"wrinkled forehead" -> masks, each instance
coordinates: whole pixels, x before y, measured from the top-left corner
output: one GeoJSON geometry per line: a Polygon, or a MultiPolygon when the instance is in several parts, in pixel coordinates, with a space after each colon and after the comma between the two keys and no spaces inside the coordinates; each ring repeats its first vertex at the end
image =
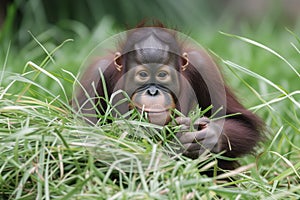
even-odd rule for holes
{"type": "Polygon", "coordinates": [[[156,36],[152,34],[140,41],[133,45],[135,50],[146,49],[161,50],[165,51],[169,51],[170,49],[169,44],[163,41],[162,41],[156,36]]]}
{"type": "Polygon", "coordinates": [[[137,62],[146,63],[167,63],[172,56],[173,55],[179,55],[180,49],[178,45],[174,34],[171,33],[166,30],[159,28],[141,28],[143,29],[138,29],[129,34],[126,44],[125,43],[124,53],[130,52],[134,52],[137,62]]]}
{"type": "Polygon", "coordinates": [[[137,62],[146,63],[167,63],[169,60],[169,51],[170,47],[165,43],[164,43],[157,38],[152,35],[151,35],[147,38],[146,38],[138,43],[134,44],[134,50],[135,48],[137,62]]]}

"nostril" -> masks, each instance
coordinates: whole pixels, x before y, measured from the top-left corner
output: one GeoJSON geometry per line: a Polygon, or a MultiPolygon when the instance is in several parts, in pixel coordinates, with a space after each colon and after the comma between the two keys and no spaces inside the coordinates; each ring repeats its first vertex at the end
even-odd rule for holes
{"type": "Polygon", "coordinates": [[[158,93],[158,89],[154,86],[152,86],[147,89],[147,94],[149,94],[151,96],[156,96],[158,93]]]}

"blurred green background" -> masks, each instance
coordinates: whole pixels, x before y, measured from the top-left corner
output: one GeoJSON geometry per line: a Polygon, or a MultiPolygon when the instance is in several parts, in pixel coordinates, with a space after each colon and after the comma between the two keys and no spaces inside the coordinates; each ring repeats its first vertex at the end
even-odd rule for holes
{"type": "MultiPolygon", "coordinates": [[[[299,89],[299,77],[282,60],[277,58],[269,52],[235,38],[229,37],[219,32],[223,32],[246,37],[263,44],[287,58],[291,64],[298,66],[299,53],[290,45],[298,40],[288,30],[292,30],[296,36],[300,26],[298,7],[300,9],[300,1],[294,0],[254,0],[250,1],[230,0],[191,0],[187,1],[171,0],[160,1],[156,0],[149,1],[133,0],[128,1],[116,0],[109,1],[99,0],[74,1],[68,0],[55,0],[49,1],[43,0],[1,0],[0,7],[0,21],[1,25],[0,38],[0,65],[6,72],[1,84],[7,85],[10,81],[4,78],[12,72],[22,73],[28,60],[40,65],[47,55],[46,51],[51,52],[68,39],[72,39],[72,42],[67,42],[52,55],[55,62],[51,62],[45,67],[48,71],[60,77],[70,95],[72,86],[67,84],[61,69],[69,70],[76,75],[82,63],[96,45],[113,35],[129,28],[133,28],[142,21],[152,22],[157,20],[190,36],[212,53],[217,55],[226,60],[230,60],[247,68],[271,81],[290,92],[299,89]]],[[[267,99],[271,99],[280,94],[273,88],[244,73],[238,75],[252,86],[267,99]]],[[[257,98],[243,98],[249,96],[250,90],[245,88],[237,90],[238,96],[242,97],[246,106],[253,106],[261,101],[257,98]]],[[[228,72],[227,68],[223,66],[225,77],[234,88],[239,88],[242,81],[238,78],[232,78],[232,72],[228,72]]],[[[52,91],[57,91],[59,87],[45,77],[39,76],[36,81],[52,91]]],[[[279,110],[285,111],[283,106],[279,106],[279,110]]]]}
{"type": "MultiPolygon", "coordinates": [[[[182,31],[187,33],[192,32],[205,32],[209,31],[213,28],[216,30],[223,29],[233,32],[239,31],[246,24],[255,29],[264,21],[269,20],[275,22],[275,26],[283,26],[293,27],[297,21],[300,5],[299,1],[295,0],[254,0],[250,1],[230,0],[191,0],[187,1],[169,0],[162,1],[156,0],[150,1],[132,0],[128,1],[116,0],[109,1],[101,0],[91,0],[79,1],[63,0],[65,1],[55,0],[50,1],[44,0],[1,0],[0,23],[4,24],[1,30],[7,33],[1,33],[2,40],[8,34],[14,38],[14,40],[20,44],[26,44],[32,37],[26,32],[29,30],[36,35],[41,33],[54,26],[58,29],[65,31],[65,33],[79,35],[84,37],[84,29],[91,30],[100,23],[104,18],[108,18],[113,21],[114,28],[131,28],[143,20],[158,20],[173,28],[177,28],[182,31]],[[10,20],[5,22],[5,18],[10,20]]],[[[60,40],[65,39],[65,35],[58,31],[53,39],[60,40]]]]}
{"type": "MultiPolygon", "coordinates": [[[[121,31],[134,27],[143,20],[150,22],[158,20],[170,27],[189,35],[207,49],[226,59],[236,62],[264,75],[269,79],[284,87],[294,89],[298,88],[298,77],[290,70],[286,70],[286,64],[278,60],[267,52],[235,39],[222,35],[220,31],[227,33],[240,35],[257,41],[273,49],[284,56],[288,56],[291,64],[297,64],[297,60],[293,59],[299,54],[290,46],[290,42],[295,42],[295,37],[285,29],[293,30],[296,36],[300,26],[299,15],[300,1],[294,0],[254,0],[250,1],[230,0],[213,0],[209,1],[201,0],[191,0],[187,1],[171,0],[160,1],[156,0],[149,1],[133,0],[128,1],[116,0],[109,1],[99,0],[74,1],[68,0],[61,1],[57,0],[1,0],[0,7],[0,61],[2,67],[6,63],[6,72],[20,72],[24,69],[24,65],[30,60],[38,64],[45,58],[45,50],[51,51],[67,39],[73,39],[73,42],[69,42],[53,55],[56,63],[52,65],[47,66],[47,70],[55,72],[63,68],[76,74],[81,64],[90,51],[100,42],[121,31]],[[43,49],[33,38],[34,36],[45,49],[43,49]]],[[[229,79],[233,85],[238,85],[241,81],[229,79]]],[[[246,75],[245,79],[252,79],[246,75]]]]}
{"type": "MultiPolygon", "coordinates": [[[[186,1],[170,0],[161,1],[157,0],[149,1],[132,0],[128,1],[116,0],[109,1],[99,0],[74,1],[68,0],[55,0],[49,1],[43,0],[1,0],[0,62],[1,66],[5,66],[5,72],[22,72],[26,63],[32,61],[39,64],[44,60],[46,55],[68,39],[72,39],[72,42],[68,42],[61,48],[53,54],[54,61],[45,68],[58,76],[63,68],[77,75],[81,64],[96,45],[113,35],[129,28],[133,28],[142,21],[152,22],[157,20],[190,36],[202,45],[208,50],[224,59],[229,60],[246,67],[270,80],[289,91],[297,90],[299,86],[299,78],[286,64],[269,52],[234,38],[223,35],[222,32],[243,36],[263,44],[274,50],[284,57],[288,57],[290,63],[297,65],[298,52],[289,44],[296,41],[295,37],[287,29],[291,30],[297,35],[300,25],[298,8],[300,8],[300,1],[294,0],[257,0],[247,1],[233,0],[213,1],[195,0],[186,1]]],[[[242,72],[239,76],[252,85],[260,94],[265,95],[269,98],[274,98],[273,89],[242,72]]],[[[232,72],[226,72],[226,67],[223,67],[225,76],[234,88],[238,88],[241,82],[238,78],[232,78],[232,72]]],[[[43,77],[37,80],[51,90],[55,91],[57,86],[43,77]]],[[[260,101],[256,98],[244,99],[246,105],[255,105],[260,101]]],[[[238,90],[240,97],[249,96],[249,90],[238,90]]],[[[10,80],[3,80],[2,84],[8,84],[10,80]]],[[[67,88],[71,94],[71,86],[67,88]]]]}

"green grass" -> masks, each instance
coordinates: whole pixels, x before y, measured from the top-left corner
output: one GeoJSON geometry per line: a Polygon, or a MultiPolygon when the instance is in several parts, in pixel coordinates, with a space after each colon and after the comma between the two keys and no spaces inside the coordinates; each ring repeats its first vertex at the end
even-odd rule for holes
{"type": "Polygon", "coordinates": [[[72,94],[73,86],[79,67],[94,45],[115,33],[110,20],[104,19],[93,32],[85,31],[86,37],[69,40],[53,41],[52,36],[58,34],[54,27],[41,34],[32,37],[32,41],[20,49],[13,45],[9,45],[8,38],[1,44],[0,65],[4,70],[0,75],[0,199],[170,199],[300,199],[300,189],[300,133],[299,104],[300,100],[299,53],[300,44],[294,35],[285,30],[274,31],[273,27],[263,26],[255,31],[246,27],[239,33],[245,37],[216,32],[211,30],[198,30],[201,34],[194,38],[204,45],[215,57],[222,67],[226,79],[246,106],[261,116],[267,124],[266,139],[257,149],[257,154],[241,158],[242,168],[214,177],[207,177],[198,173],[216,165],[215,159],[218,155],[205,155],[196,160],[176,156],[172,149],[172,145],[165,141],[164,135],[160,136],[162,141],[153,139],[153,135],[159,136],[167,127],[160,132],[152,125],[141,120],[137,121],[114,119],[112,123],[105,123],[101,126],[93,127],[84,124],[77,118],[69,104],[72,94]],[[225,177],[231,181],[224,181],[225,177]]]}

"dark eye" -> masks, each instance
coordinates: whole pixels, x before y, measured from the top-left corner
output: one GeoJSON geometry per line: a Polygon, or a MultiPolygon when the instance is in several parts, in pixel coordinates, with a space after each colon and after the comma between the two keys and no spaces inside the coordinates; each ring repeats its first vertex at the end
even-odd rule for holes
{"type": "Polygon", "coordinates": [[[158,77],[163,78],[164,78],[168,75],[167,72],[163,71],[161,71],[160,73],[159,71],[158,77]]]}
{"type": "Polygon", "coordinates": [[[148,77],[148,73],[144,71],[140,71],[142,72],[139,72],[139,76],[143,78],[144,78],[148,77]]]}

